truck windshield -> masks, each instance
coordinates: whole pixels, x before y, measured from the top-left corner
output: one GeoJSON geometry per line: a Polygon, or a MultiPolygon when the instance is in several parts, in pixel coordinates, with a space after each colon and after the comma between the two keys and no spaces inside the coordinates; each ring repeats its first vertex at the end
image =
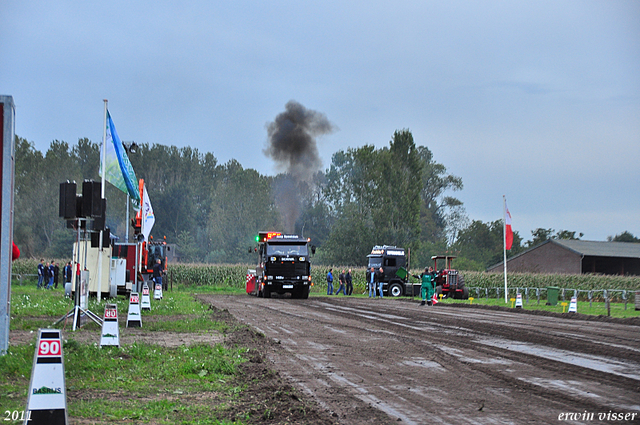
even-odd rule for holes
{"type": "Polygon", "coordinates": [[[156,264],[157,259],[160,259],[164,265],[164,263],[163,246],[159,245],[148,245],[148,263],[150,267],[156,264]]]}
{"type": "Polygon", "coordinates": [[[272,256],[276,255],[281,256],[308,256],[308,250],[306,244],[267,244],[267,256],[272,256]]]}
{"type": "Polygon", "coordinates": [[[376,270],[380,267],[382,266],[382,257],[369,257],[369,263],[368,268],[374,267],[376,270]]]}

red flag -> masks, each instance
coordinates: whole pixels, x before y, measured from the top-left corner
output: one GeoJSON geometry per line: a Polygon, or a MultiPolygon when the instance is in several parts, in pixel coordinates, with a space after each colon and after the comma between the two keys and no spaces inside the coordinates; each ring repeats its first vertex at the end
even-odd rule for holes
{"type": "Polygon", "coordinates": [[[510,213],[506,204],[506,199],[505,201],[505,248],[506,250],[510,250],[512,246],[513,240],[513,233],[511,223],[511,217],[510,213]]]}

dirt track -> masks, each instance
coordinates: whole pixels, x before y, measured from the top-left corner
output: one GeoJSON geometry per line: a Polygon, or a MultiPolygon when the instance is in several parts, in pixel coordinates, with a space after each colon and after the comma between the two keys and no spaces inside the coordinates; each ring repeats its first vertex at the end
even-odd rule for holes
{"type": "Polygon", "coordinates": [[[246,296],[199,296],[217,309],[226,309],[239,320],[276,341],[269,353],[271,365],[331,414],[336,422],[344,424],[391,423],[418,424],[495,424],[558,423],[561,413],[581,414],[581,420],[566,423],[599,423],[598,413],[628,413],[627,420],[636,412],[634,423],[640,423],[640,326],[608,322],[586,321],[480,309],[443,306],[421,307],[415,301],[391,299],[375,300],[345,297],[313,297],[307,300],[265,299],[246,296]]]}

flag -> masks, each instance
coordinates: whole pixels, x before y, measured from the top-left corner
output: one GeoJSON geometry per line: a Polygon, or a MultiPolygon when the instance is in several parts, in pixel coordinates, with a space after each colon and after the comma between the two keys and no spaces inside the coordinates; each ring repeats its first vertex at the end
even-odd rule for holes
{"type": "MultiPolygon", "coordinates": [[[[126,193],[135,201],[140,201],[140,196],[136,188],[137,179],[132,166],[120,139],[117,133],[109,112],[107,110],[106,131],[106,139],[103,148],[105,148],[105,180],[109,182],[122,191],[126,193]]],[[[102,167],[103,165],[101,160],[100,167],[100,175],[102,178],[103,172],[102,167]]]]}
{"type": "Polygon", "coordinates": [[[146,187],[144,184],[143,189],[143,196],[141,208],[142,215],[141,226],[141,232],[144,236],[146,241],[148,241],[151,230],[155,222],[155,218],[146,187]]]}
{"type": "Polygon", "coordinates": [[[510,213],[506,204],[506,199],[505,201],[505,248],[506,250],[510,250],[512,246],[513,240],[513,234],[511,222],[511,217],[510,213]]]}

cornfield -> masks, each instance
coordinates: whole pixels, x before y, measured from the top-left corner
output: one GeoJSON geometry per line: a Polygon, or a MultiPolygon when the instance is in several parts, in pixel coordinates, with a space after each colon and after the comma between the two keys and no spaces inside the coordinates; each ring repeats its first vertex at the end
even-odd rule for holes
{"type": "MultiPolygon", "coordinates": [[[[640,276],[576,275],[520,273],[509,273],[508,278],[508,288],[538,288],[545,289],[550,286],[568,290],[589,291],[602,291],[603,289],[619,291],[631,291],[640,290],[640,276]]],[[[255,268],[255,264],[168,264],[168,276],[174,285],[197,286],[212,285],[241,288],[245,286],[247,270],[255,268]]],[[[500,273],[492,273],[469,271],[460,272],[464,277],[466,286],[477,288],[486,288],[490,289],[504,287],[504,275],[500,273]]],[[[326,291],[326,276],[330,267],[312,267],[312,280],[314,284],[312,292],[321,292],[326,291]]],[[[13,274],[33,274],[37,273],[38,260],[32,259],[18,259],[13,264],[13,274]]],[[[352,268],[352,277],[354,288],[354,293],[362,293],[366,286],[366,267],[352,268]]],[[[333,267],[334,287],[337,291],[338,276],[342,268],[333,267]]]]}

